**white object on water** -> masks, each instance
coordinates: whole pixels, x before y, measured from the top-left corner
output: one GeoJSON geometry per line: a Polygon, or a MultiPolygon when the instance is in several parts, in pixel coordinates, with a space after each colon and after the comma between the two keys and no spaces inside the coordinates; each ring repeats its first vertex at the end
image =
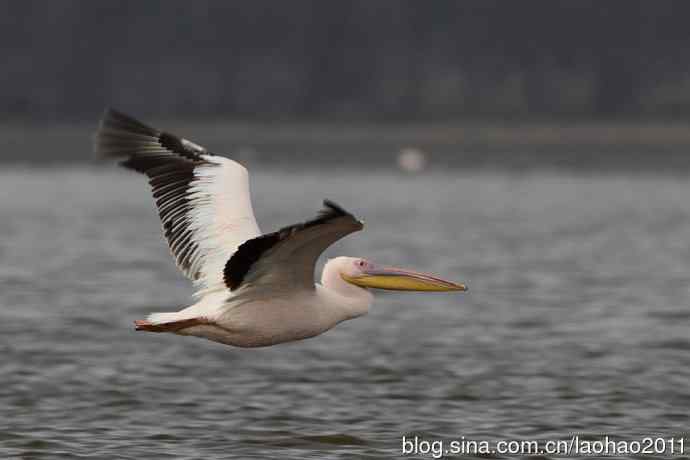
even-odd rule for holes
{"type": "Polygon", "coordinates": [[[425,153],[419,149],[415,148],[405,148],[400,150],[397,159],[397,163],[399,168],[404,171],[413,173],[423,171],[427,165],[427,157],[425,153]]]}

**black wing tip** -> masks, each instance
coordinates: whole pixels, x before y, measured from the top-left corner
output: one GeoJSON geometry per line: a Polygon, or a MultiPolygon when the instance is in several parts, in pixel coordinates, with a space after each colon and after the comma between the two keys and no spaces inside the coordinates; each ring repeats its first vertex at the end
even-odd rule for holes
{"type": "Polygon", "coordinates": [[[111,107],[106,107],[104,111],[97,130],[93,137],[93,150],[96,157],[103,159],[109,158],[128,157],[142,145],[142,135],[144,139],[149,138],[154,143],[160,135],[159,131],[126,114],[111,107]]]}
{"type": "Polygon", "coordinates": [[[349,217],[356,221],[363,228],[363,222],[351,213],[333,201],[328,199],[323,200],[324,209],[320,212],[319,218],[324,220],[328,220],[340,217],[349,217]]]}
{"type": "Polygon", "coordinates": [[[160,134],[160,132],[130,115],[111,107],[105,107],[100,123],[99,130],[106,130],[110,129],[118,131],[132,132],[138,134],[146,134],[156,136],[160,134]]]}
{"type": "Polygon", "coordinates": [[[333,201],[328,199],[324,199],[323,204],[326,208],[327,208],[332,212],[336,214],[344,216],[347,215],[353,215],[344,209],[344,208],[333,201]]]}
{"type": "Polygon", "coordinates": [[[133,117],[111,107],[107,107],[104,111],[100,124],[94,138],[94,151],[97,157],[104,158],[130,157],[140,154],[149,154],[151,147],[164,149],[173,154],[194,161],[201,161],[201,154],[209,154],[205,148],[179,136],[168,132],[164,132],[147,125],[133,117]]]}
{"type": "Polygon", "coordinates": [[[112,107],[108,106],[104,109],[102,117],[102,123],[109,119],[130,118],[132,118],[122,112],[112,107]]]}

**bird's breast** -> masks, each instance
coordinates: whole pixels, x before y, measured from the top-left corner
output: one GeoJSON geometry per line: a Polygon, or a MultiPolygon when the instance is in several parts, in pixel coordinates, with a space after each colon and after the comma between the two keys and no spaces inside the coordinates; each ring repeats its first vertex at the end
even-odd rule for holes
{"type": "Polygon", "coordinates": [[[333,327],[337,322],[328,316],[317,303],[308,298],[296,297],[280,299],[248,302],[230,308],[216,320],[217,325],[227,330],[234,345],[241,346],[265,346],[313,337],[322,333],[333,327]]]}

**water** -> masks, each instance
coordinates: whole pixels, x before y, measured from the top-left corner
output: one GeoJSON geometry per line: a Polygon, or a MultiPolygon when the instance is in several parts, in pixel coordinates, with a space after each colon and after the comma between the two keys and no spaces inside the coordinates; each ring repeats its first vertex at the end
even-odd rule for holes
{"type": "Polygon", "coordinates": [[[189,302],[190,286],[176,270],[160,237],[158,223],[143,177],[107,169],[34,170],[5,168],[0,174],[0,449],[3,458],[41,459],[282,458],[354,459],[400,457],[402,435],[439,439],[566,439],[574,433],[592,439],[606,433],[621,439],[639,439],[642,435],[687,436],[690,400],[690,295],[688,277],[690,262],[690,185],[683,179],[568,176],[544,173],[530,175],[433,173],[411,177],[389,173],[325,172],[258,172],[252,179],[257,216],[265,231],[309,217],[319,208],[321,198],[332,198],[366,220],[366,231],[349,237],[330,250],[329,255],[364,255],[376,261],[426,270],[469,284],[469,294],[379,294],[370,316],[345,323],[316,339],[264,349],[242,350],[193,338],[134,332],[131,322],[153,311],[169,310],[189,302]]]}

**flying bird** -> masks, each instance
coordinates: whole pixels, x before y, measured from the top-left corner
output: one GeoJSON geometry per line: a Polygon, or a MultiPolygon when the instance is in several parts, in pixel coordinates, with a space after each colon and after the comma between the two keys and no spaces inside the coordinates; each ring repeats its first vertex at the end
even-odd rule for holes
{"type": "Polygon", "coordinates": [[[374,299],[369,288],[407,291],[466,291],[466,286],[441,279],[432,275],[380,265],[361,257],[337,257],[325,263],[320,283],[314,283],[314,267],[321,253],[340,238],[363,229],[363,222],[334,202],[326,200],[321,210],[314,218],[262,235],[255,219],[251,201],[248,171],[236,161],[212,153],[194,142],[153,128],[125,114],[109,109],[105,113],[95,137],[95,151],[101,157],[122,159],[120,165],[147,175],[162,225],[162,230],[178,267],[197,287],[194,304],[177,312],[151,313],[146,320],[135,320],[135,330],[195,336],[238,347],[261,347],[318,336],[341,322],[366,315],[374,299]]]}

